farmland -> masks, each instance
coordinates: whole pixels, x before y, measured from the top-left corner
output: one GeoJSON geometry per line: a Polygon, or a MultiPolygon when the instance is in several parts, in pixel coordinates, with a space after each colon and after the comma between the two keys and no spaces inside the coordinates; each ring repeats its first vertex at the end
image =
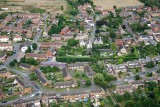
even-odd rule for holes
{"type": "MultiPolygon", "coordinates": [[[[44,12],[42,11],[45,10],[48,12],[52,12],[50,13],[57,12],[61,12],[61,8],[62,4],[65,10],[66,6],[66,1],[64,0],[0,0],[0,8],[6,8],[6,6],[9,10],[6,11],[11,12],[17,12],[18,9],[19,12],[23,12],[29,10],[27,9],[32,9],[32,8],[37,10],[39,9],[43,9],[40,11],[44,12]]],[[[3,12],[2,10],[1,12],[3,12]]]]}
{"type": "Polygon", "coordinates": [[[142,3],[137,0],[93,0],[94,4],[98,6],[102,6],[103,9],[112,9],[115,4],[118,8],[119,7],[133,6],[144,5],[142,3]]]}

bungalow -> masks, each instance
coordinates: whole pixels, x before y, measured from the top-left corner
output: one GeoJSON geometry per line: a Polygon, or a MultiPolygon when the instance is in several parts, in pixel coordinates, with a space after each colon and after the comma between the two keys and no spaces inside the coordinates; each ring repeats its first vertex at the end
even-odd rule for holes
{"type": "Polygon", "coordinates": [[[75,80],[69,80],[71,81],[62,82],[58,82],[54,83],[54,87],[57,88],[72,88],[77,87],[77,82],[73,81],[75,80]]]}
{"type": "Polygon", "coordinates": [[[62,70],[62,74],[64,78],[65,81],[71,80],[72,78],[72,77],[69,71],[68,72],[68,68],[63,68],[62,70]]]}
{"type": "Polygon", "coordinates": [[[68,26],[64,27],[61,31],[60,34],[63,34],[61,35],[68,33],[69,31],[69,27],[68,26]]]}
{"type": "Polygon", "coordinates": [[[22,41],[22,36],[18,35],[17,35],[13,37],[13,42],[18,42],[22,41]]]}
{"type": "Polygon", "coordinates": [[[85,68],[84,68],[86,72],[88,77],[93,77],[95,73],[91,67],[89,66],[85,66],[85,68]]]}
{"type": "Polygon", "coordinates": [[[30,53],[26,53],[25,57],[26,55],[26,58],[34,58],[36,60],[47,60],[48,58],[49,57],[45,54],[40,54],[30,53]]]}
{"type": "Polygon", "coordinates": [[[77,70],[84,71],[84,69],[85,65],[82,63],[72,63],[74,64],[69,64],[67,65],[68,69],[73,70],[77,70]]]}
{"type": "Polygon", "coordinates": [[[0,42],[9,42],[9,37],[7,36],[0,36],[0,42]]]}
{"type": "Polygon", "coordinates": [[[119,94],[123,95],[126,91],[131,93],[132,91],[133,93],[133,89],[132,85],[128,84],[124,84],[126,85],[117,85],[116,88],[116,92],[119,94]]]}
{"type": "Polygon", "coordinates": [[[20,63],[19,66],[21,68],[29,71],[31,69],[31,65],[26,64],[24,63],[20,63]]]}
{"type": "Polygon", "coordinates": [[[13,49],[13,45],[9,44],[0,44],[0,51],[12,51],[13,49]]]}

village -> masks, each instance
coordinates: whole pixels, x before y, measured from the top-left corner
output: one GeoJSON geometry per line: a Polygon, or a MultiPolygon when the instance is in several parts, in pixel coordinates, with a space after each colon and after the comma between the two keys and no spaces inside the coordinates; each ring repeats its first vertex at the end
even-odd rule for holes
{"type": "Polygon", "coordinates": [[[142,5],[138,6],[132,6],[120,8],[113,6],[113,9],[104,9],[100,6],[96,6],[91,3],[82,3],[84,4],[79,4],[75,10],[69,13],[62,14],[36,13],[16,13],[8,14],[0,20],[0,80],[2,84],[0,84],[0,106],[23,107],[39,107],[43,104],[47,107],[52,107],[51,105],[57,104],[63,102],[85,102],[89,105],[86,107],[107,107],[101,105],[103,104],[112,104],[108,107],[115,107],[116,104],[122,102],[118,100],[124,95],[130,94],[140,89],[144,90],[148,87],[152,87],[152,85],[158,88],[160,81],[160,20],[160,10],[157,6],[151,7],[142,5]],[[108,99],[111,100],[109,103],[108,99]]]}

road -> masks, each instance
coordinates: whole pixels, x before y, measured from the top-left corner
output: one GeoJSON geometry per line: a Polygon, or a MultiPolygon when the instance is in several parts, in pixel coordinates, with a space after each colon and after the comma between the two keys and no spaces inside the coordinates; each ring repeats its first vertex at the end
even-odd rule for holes
{"type": "Polygon", "coordinates": [[[108,84],[112,85],[111,84],[115,85],[119,85],[123,83],[129,81],[127,82],[134,80],[135,79],[135,75],[139,75],[140,77],[144,76],[148,73],[155,72],[160,69],[160,66],[157,66],[153,68],[145,71],[144,72],[140,72],[133,75],[119,80],[113,81],[108,84]]]}
{"type": "Polygon", "coordinates": [[[128,24],[128,20],[127,22],[128,19],[125,19],[123,24],[125,25],[127,31],[131,34],[132,34],[135,41],[137,44],[136,36],[137,36],[132,30],[128,24]]]}

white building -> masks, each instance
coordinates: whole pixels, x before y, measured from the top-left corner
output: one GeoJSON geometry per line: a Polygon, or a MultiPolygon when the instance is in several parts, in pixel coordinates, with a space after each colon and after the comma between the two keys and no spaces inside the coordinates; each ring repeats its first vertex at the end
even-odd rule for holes
{"type": "Polygon", "coordinates": [[[17,35],[13,37],[13,42],[18,42],[22,41],[22,36],[18,35],[17,35]]]}
{"type": "Polygon", "coordinates": [[[13,45],[9,44],[0,44],[0,50],[3,51],[13,51],[13,45]]]}
{"type": "Polygon", "coordinates": [[[0,42],[9,42],[9,37],[7,36],[0,36],[0,42]]]}

